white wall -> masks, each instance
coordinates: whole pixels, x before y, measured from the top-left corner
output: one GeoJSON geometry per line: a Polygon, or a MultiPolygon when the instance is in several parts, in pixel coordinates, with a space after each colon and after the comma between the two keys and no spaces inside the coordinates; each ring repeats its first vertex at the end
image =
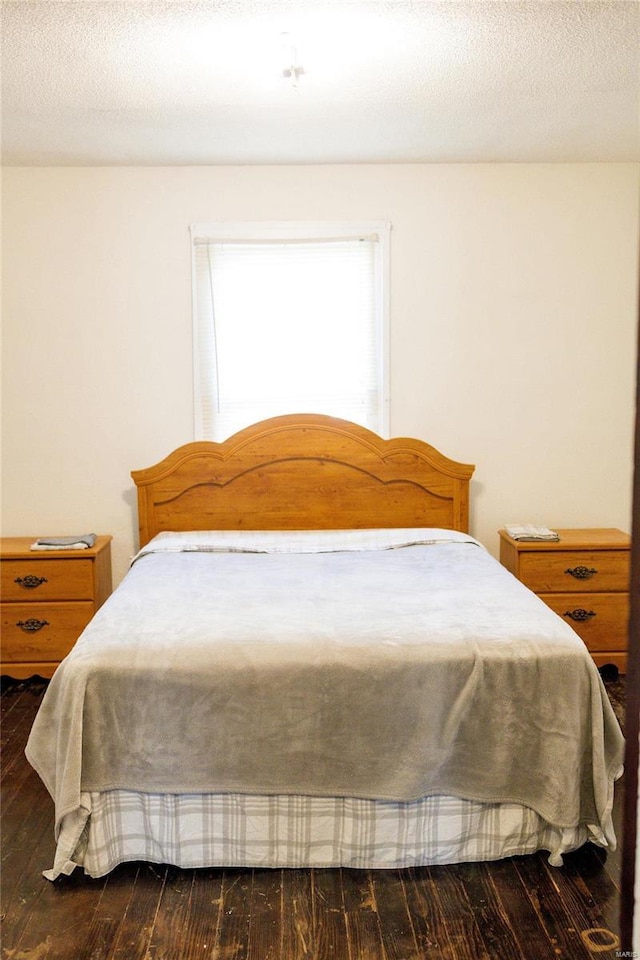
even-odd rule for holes
{"type": "Polygon", "coordinates": [[[452,457],[477,464],[472,497],[472,531],[497,553],[497,528],[510,520],[534,520],[558,526],[618,526],[629,530],[638,260],[638,167],[631,164],[536,165],[532,164],[173,168],[9,168],[3,172],[3,534],[60,534],[92,530],[114,534],[114,575],[118,581],[135,546],[135,495],[128,471],[150,465],[193,436],[189,223],[225,219],[389,219],[392,224],[391,372],[391,434],[421,436],[452,457]]]}

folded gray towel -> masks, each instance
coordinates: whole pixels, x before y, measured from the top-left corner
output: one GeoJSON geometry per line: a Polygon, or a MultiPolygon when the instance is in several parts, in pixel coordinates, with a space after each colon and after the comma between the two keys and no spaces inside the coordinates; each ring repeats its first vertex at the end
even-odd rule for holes
{"type": "Polygon", "coordinates": [[[96,534],[91,533],[86,535],[59,537],[45,537],[37,539],[31,546],[32,550],[63,549],[86,549],[92,547],[96,540],[96,534]]]}

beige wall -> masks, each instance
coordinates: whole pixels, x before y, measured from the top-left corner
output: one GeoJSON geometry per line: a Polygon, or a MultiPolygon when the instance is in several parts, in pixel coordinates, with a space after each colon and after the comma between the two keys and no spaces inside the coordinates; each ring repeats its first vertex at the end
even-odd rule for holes
{"type": "Polygon", "coordinates": [[[392,224],[391,271],[391,434],[422,436],[451,457],[477,463],[472,502],[472,532],[497,552],[496,528],[511,520],[531,520],[554,525],[613,525],[629,529],[638,255],[638,168],[630,164],[539,165],[533,164],[174,168],[7,168],[3,175],[3,533],[33,535],[94,531],[114,534],[114,572],[119,580],[135,547],[135,500],[129,470],[147,466],[193,436],[189,223],[225,219],[388,219],[392,224]]]}

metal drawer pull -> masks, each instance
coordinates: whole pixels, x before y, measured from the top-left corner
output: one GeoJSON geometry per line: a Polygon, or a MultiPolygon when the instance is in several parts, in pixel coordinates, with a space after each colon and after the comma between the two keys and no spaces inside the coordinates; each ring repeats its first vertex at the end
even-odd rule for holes
{"type": "Polygon", "coordinates": [[[571,611],[564,612],[564,616],[569,618],[577,622],[585,622],[596,616],[595,611],[588,611],[583,608],[578,608],[571,611]]]}
{"type": "Polygon", "coordinates": [[[28,589],[33,589],[48,581],[46,578],[33,575],[25,575],[27,576],[15,578],[14,582],[28,589]]]}
{"type": "Polygon", "coordinates": [[[565,573],[570,575],[579,580],[585,580],[589,579],[598,572],[597,569],[592,568],[588,568],[585,566],[578,566],[574,568],[569,568],[565,570],[565,573]]]}
{"type": "Polygon", "coordinates": [[[19,621],[15,624],[26,632],[32,633],[37,631],[50,624],[45,620],[41,620],[34,618],[30,618],[24,621],[19,621]]]}

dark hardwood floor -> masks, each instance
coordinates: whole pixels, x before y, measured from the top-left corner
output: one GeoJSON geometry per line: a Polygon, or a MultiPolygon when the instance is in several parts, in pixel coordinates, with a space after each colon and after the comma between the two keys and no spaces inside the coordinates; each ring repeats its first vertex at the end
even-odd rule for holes
{"type": "MultiPolygon", "coordinates": [[[[567,857],[562,868],[549,867],[544,854],[484,864],[468,864],[389,871],[204,869],[188,870],[139,863],[123,865],[101,880],[86,879],[80,871],[51,883],[40,875],[53,859],[53,806],[43,786],[26,761],[22,750],[45,687],[42,682],[7,685],[2,698],[2,960],[326,960],[548,960],[616,957],[620,867],[619,853],[608,854],[590,845],[567,857]]],[[[623,702],[623,683],[610,686],[618,710],[623,702]]],[[[616,826],[619,835],[622,790],[619,782],[616,794],[616,826]]]]}

